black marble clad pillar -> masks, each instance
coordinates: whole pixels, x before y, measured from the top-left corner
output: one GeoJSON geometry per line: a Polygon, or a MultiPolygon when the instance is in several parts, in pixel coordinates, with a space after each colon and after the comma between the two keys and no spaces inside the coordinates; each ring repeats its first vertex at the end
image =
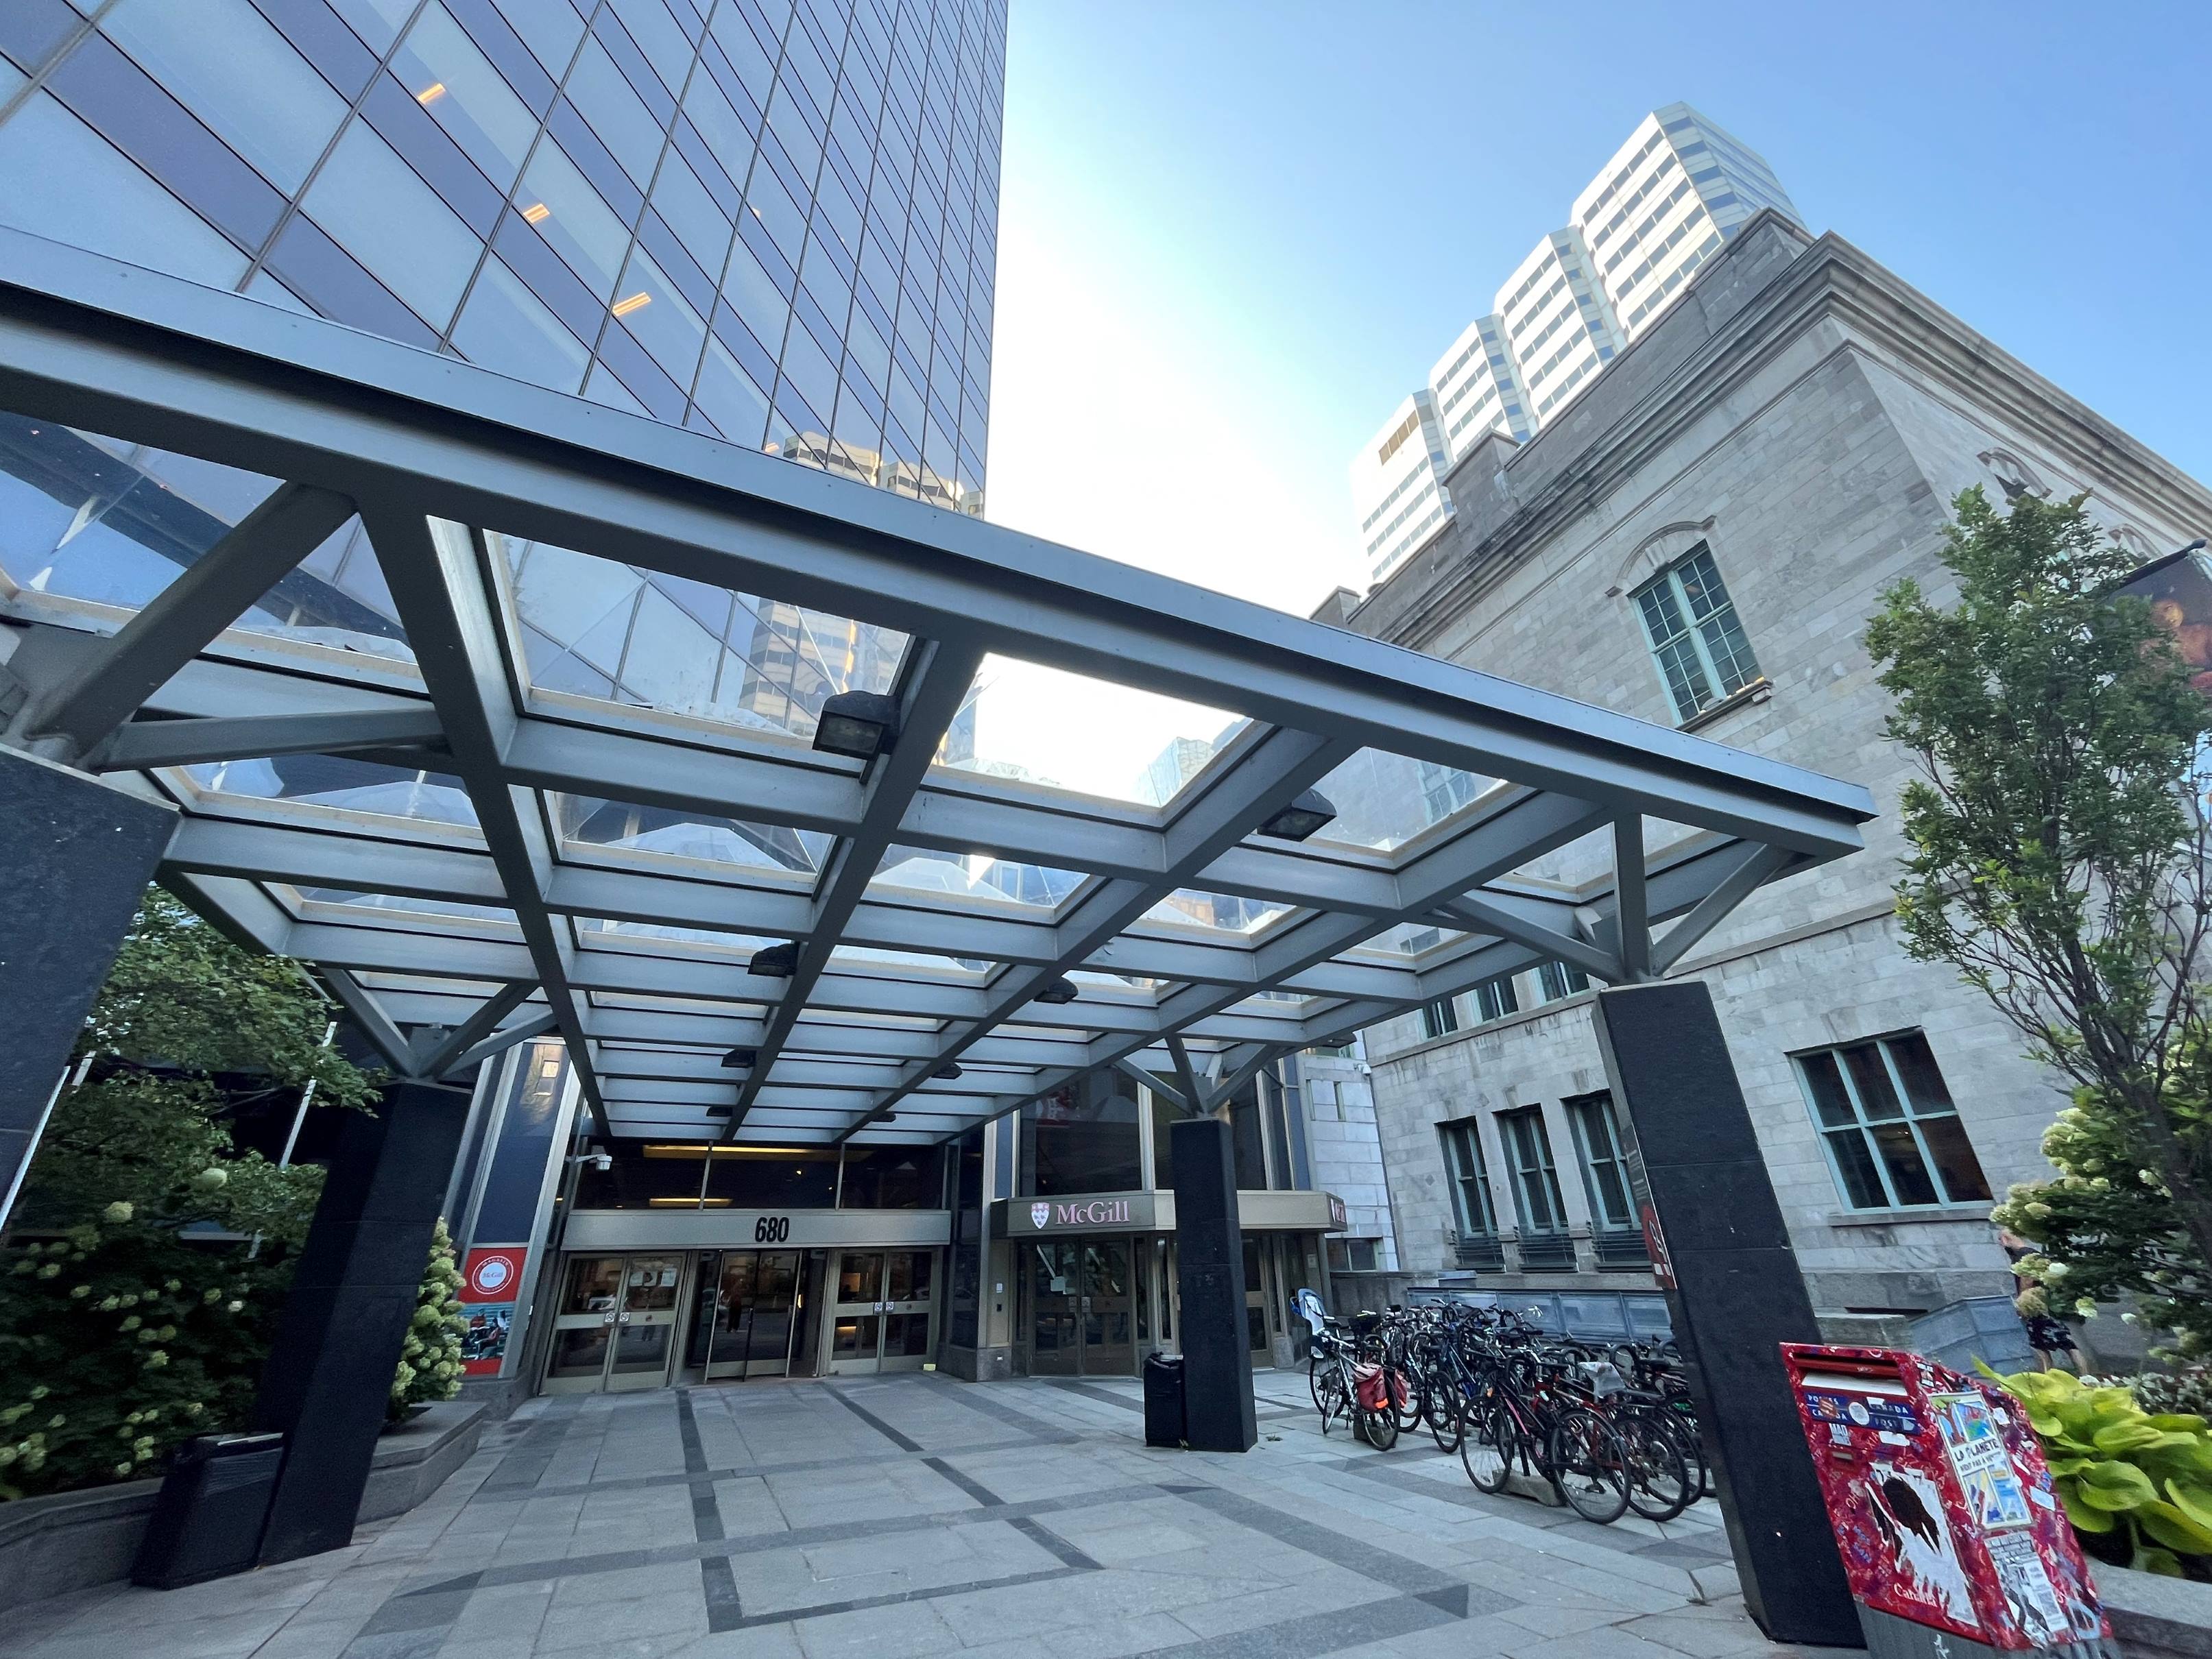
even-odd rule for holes
{"type": "Polygon", "coordinates": [[[387,1085],[375,1113],[348,1112],[256,1398],[254,1428],[288,1435],[286,1456],[261,1543],[259,1560],[266,1565],[343,1547],[349,1543],[389,1395],[470,1105],[468,1085],[400,1081],[387,1085]]]}
{"type": "Polygon", "coordinates": [[[1186,1440],[1193,1450],[1243,1453],[1257,1443],[1243,1253],[1230,1125],[1209,1115],[1177,1121],[1170,1127],[1176,1218],[1180,1334],[1186,1399],[1186,1440]]]}
{"type": "Polygon", "coordinates": [[[1639,1208],[1657,1219],[1655,1254],[1672,1267],[1668,1299],[1748,1612],[1771,1640],[1855,1649],[1865,1645],[1778,1351],[1779,1343],[1821,1340],[1707,986],[1687,980],[1600,992],[1595,1021],[1615,1101],[1631,1143],[1629,1161],[1639,1208]]]}
{"type": "Polygon", "coordinates": [[[88,1012],[112,966],[138,902],[178,820],[173,808],[121,793],[80,773],[10,750],[0,749],[0,1010],[5,1010],[5,1042],[0,1042],[0,1200],[13,1190],[88,1012]]]}

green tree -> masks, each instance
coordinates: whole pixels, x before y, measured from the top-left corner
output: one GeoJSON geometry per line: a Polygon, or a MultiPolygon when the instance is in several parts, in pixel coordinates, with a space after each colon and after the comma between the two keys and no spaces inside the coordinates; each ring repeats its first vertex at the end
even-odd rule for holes
{"type": "Polygon", "coordinates": [[[293,1260],[321,1188],[322,1170],[311,1165],[279,1170],[256,1153],[236,1152],[228,1120],[243,1105],[276,1093],[291,1098],[312,1081],[323,1104],[360,1108],[374,1099],[374,1081],[322,1043],[325,1007],[296,963],[239,949],[160,890],[149,890],[78,1046],[88,1069],[58,1103],[26,1182],[0,1276],[0,1498],[148,1474],[174,1440],[244,1420],[293,1260]]]}
{"type": "MultiPolygon", "coordinates": [[[[2197,979],[2212,915],[2198,759],[2212,715],[2148,604],[2115,592],[2135,561],[2097,531],[2081,504],[2023,499],[2001,514],[1974,488],[1957,497],[1942,558],[1959,585],[1956,605],[1940,609],[1908,578],[1887,591],[1866,639],[1895,704],[1887,728],[1920,763],[1899,803],[1908,854],[1897,890],[1898,915],[1911,955],[1953,963],[2026,1037],[2029,1051],[2075,1085],[2075,1103],[2046,1144],[2062,1163],[2057,1199],[2041,1188],[2017,1190],[1997,1213],[2051,1247],[2029,1272],[2059,1290],[2075,1265],[2156,1255],[2172,1264],[2160,1296],[2201,1308],[2212,1246],[2212,1138],[2206,1131],[2206,1014],[2197,979]]],[[[2124,1289],[2117,1265],[2081,1279],[2124,1289]]],[[[2186,1333],[2202,1316],[2185,1312],[2173,1322],[2186,1333]]]]}

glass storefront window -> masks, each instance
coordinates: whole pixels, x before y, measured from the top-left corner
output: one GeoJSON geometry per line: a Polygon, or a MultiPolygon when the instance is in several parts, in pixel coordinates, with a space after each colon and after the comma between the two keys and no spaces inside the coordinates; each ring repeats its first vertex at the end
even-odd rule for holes
{"type": "Polygon", "coordinates": [[[943,1201],[940,1148],[928,1146],[867,1147],[846,1148],[840,1202],[847,1209],[938,1208],[943,1201]]]}
{"type": "Polygon", "coordinates": [[[1139,1187],[1142,1179],[1135,1084],[1118,1073],[1095,1073],[1022,1110],[1021,1123],[1023,1191],[1040,1196],[1129,1190],[1139,1187]]]}
{"type": "Polygon", "coordinates": [[[835,1203],[838,1160],[836,1150],[830,1147],[730,1147],[714,1157],[708,1175],[707,1193],[709,1205],[741,1208],[791,1207],[830,1207],[835,1203]]]}

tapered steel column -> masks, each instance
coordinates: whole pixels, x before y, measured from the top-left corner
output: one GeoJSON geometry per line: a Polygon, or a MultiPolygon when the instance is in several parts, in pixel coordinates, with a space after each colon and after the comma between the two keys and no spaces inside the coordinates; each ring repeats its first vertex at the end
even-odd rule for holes
{"type": "Polygon", "coordinates": [[[1773,1640],[1853,1648],[1865,1645],[1778,1348],[1782,1342],[1820,1340],[1812,1308],[1707,987],[1694,980],[1624,987],[1598,994],[1595,1021],[1619,1114],[1628,1133],[1631,1176],[1670,1310],[1748,1612],[1773,1640]]]}
{"type": "Polygon", "coordinates": [[[471,1087],[409,1081],[389,1084],[375,1112],[348,1112],[261,1381],[253,1426],[287,1434],[287,1454],[261,1543],[259,1561],[269,1565],[349,1544],[406,1334],[470,1104],[471,1087]]]}
{"type": "Polygon", "coordinates": [[[1184,1365],[1187,1441],[1191,1449],[1243,1453],[1257,1442],[1241,1234],[1231,1126],[1207,1115],[1171,1125],[1180,1309],[1178,1327],[1184,1365]]]}
{"type": "Polygon", "coordinates": [[[113,963],[139,901],[178,821],[173,808],[121,793],[81,773],[0,747],[0,1009],[5,1009],[6,1040],[0,1042],[0,1224],[27,1165],[43,1121],[91,1005],[113,963]]]}

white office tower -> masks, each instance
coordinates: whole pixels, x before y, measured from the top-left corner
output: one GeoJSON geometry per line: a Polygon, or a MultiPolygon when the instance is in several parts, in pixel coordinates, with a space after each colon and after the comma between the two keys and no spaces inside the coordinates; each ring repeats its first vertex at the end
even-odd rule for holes
{"type": "Polygon", "coordinates": [[[1352,461],[1351,473],[1353,499],[1361,516],[1361,544],[1372,577],[1379,581],[1439,529],[1453,511],[1443,479],[1448,464],[1443,437],[1431,396],[1425,388],[1408,396],[1352,461]]]}
{"type": "Polygon", "coordinates": [[[1803,222],[1765,161],[1686,104],[1674,103],[1647,115],[1605,168],[1575,198],[1571,223],[1545,236],[1497,293],[1491,313],[1472,322],[1432,368],[1425,388],[1407,401],[1352,461],[1353,500],[1371,579],[1384,580],[1451,514],[1443,473],[1493,430],[1524,441],[1571,404],[1613,358],[1650,327],[1705,261],[1757,212],[1768,207],[1803,222]]]}
{"type": "Polygon", "coordinates": [[[1547,234],[1499,290],[1495,305],[1508,350],[1517,367],[1536,426],[1616,354],[1622,343],[1601,290],[1591,274],[1591,258],[1579,232],[1571,226],[1547,234]]]}
{"type": "Polygon", "coordinates": [[[1675,103],[1648,115],[1615,156],[1575,201],[1573,224],[1585,244],[1624,339],[1632,341],[1656,319],[1685,281],[1743,222],[1761,209],[1772,206],[1796,222],[1800,216],[1764,159],[1685,104],[1675,103]]]}
{"type": "Polygon", "coordinates": [[[1454,463],[1491,430],[1502,431],[1517,441],[1525,440],[1533,429],[1517,372],[1505,349],[1501,318],[1494,313],[1471,323],[1431,370],[1428,386],[1443,434],[1449,461],[1454,463]]]}

